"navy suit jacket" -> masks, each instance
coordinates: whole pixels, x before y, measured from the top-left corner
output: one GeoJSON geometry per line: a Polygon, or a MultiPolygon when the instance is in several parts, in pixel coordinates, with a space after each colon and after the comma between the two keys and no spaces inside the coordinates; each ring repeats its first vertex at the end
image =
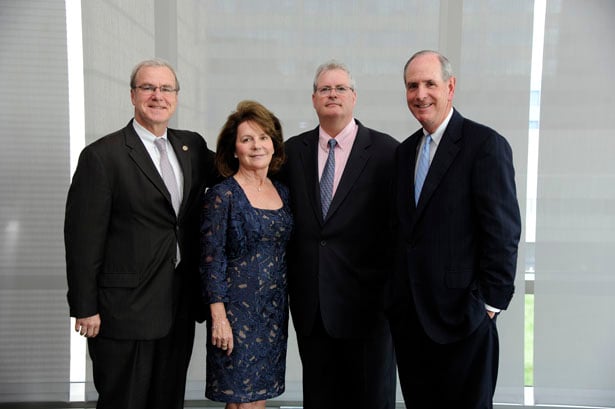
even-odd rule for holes
{"type": "Polygon", "coordinates": [[[346,166],[331,203],[327,219],[323,220],[320,199],[318,167],[318,127],[286,141],[287,162],[282,172],[282,179],[289,185],[295,224],[293,234],[288,247],[288,272],[290,305],[295,327],[299,334],[309,335],[315,322],[317,310],[321,310],[323,323],[330,336],[341,338],[370,337],[387,329],[383,309],[384,293],[392,272],[392,237],[389,223],[394,151],[399,143],[390,136],[365,127],[357,121],[359,129],[346,166]]]}
{"type": "Polygon", "coordinates": [[[125,128],[104,137],[87,146],[82,152],[68,194],[65,219],[65,241],[70,315],[79,318],[101,314],[101,336],[119,339],[155,339],[165,336],[171,328],[179,302],[191,302],[190,310],[196,320],[203,320],[206,312],[202,300],[198,267],[200,248],[200,235],[199,231],[204,185],[213,183],[213,152],[208,150],[205,140],[195,132],[168,129],[167,135],[181,166],[184,180],[182,204],[178,216],[173,210],[170,195],[148,152],[135,131],[131,121],[125,128]],[[181,250],[181,263],[175,268],[177,243],[181,250]]]}
{"type": "Polygon", "coordinates": [[[419,130],[400,145],[396,153],[396,194],[395,207],[398,249],[396,260],[396,277],[393,288],[395,302],[410,303],[427,335],[437,343],[450,343],[468,336],[486,316],[485,304],[501,309],[506,309],[513,295],[518,243],[521,229],[519,208],[517,201],[511,148],[507,141],[494,130],[464,118],[455,110],[441,140],[429,169],[418,204],[414,200],[414,178],[417,150],[424,131],[419,130]]]}

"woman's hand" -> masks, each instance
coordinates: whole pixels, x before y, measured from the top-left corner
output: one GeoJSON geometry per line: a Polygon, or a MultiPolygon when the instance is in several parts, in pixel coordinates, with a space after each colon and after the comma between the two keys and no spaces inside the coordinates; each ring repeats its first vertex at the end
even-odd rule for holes
{"type": "Polygon", "coordinates": [[[234,347],[232,329],[228,320],[226,317],[226,312],[223,303],[215,303],[210,305],[212,320],[212,337],[211,341],[213,345],[221,349],[226,352],[227,356],[230,355],[234,347]]]}

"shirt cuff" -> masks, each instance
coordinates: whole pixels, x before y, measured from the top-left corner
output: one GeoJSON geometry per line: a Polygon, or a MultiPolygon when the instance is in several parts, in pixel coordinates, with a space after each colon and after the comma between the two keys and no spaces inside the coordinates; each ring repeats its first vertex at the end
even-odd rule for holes
{"type": "Polygon", "coordinates": [[[485,304],[485,306],[486,310],[497,313],[501,312],[501,309],[496,308],[491,306],[487,304],[485,304]]]}

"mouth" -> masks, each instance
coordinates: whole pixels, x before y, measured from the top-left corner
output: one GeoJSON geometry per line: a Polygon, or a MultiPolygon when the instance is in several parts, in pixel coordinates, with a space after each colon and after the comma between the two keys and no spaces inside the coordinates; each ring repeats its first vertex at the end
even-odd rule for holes
{"type": "Polygon", "coordinates": [[[426,109],[433,105],[432,103],[423,103],[421,104],[415,104],[415,107],[419,109],[426,109]]]}

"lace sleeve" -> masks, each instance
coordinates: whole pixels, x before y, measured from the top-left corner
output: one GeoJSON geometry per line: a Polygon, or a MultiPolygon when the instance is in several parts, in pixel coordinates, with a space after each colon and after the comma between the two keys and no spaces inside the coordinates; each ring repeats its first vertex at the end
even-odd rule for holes
{"type": "Polygon", "coordinates": [[[201,232],[201,253],[200,272],[206,303],[228,302],[227,293],[228,280],[227,271],[227,256],[226,252],[227,230],[229,217],[231,192],[214,187],[208,190],[205,196],[201,232]]]}

